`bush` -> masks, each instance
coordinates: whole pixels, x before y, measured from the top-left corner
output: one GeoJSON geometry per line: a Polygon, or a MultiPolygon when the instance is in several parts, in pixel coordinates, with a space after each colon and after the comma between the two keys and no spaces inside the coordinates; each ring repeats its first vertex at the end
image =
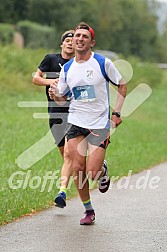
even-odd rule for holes
{"type": "Polygon", "coordinates": [[[40,25],[40,24],[28,21],[21,21],[17,23],[17,25],[16,29],[23,35],[25,44],[25,47],[32,48],[44,48],[51,49],[55,48],[55,42],[56,38],[55,33],[55,29],[51,27],[47,26],[40,25]]]}
{"type": "Polygon", "coordinates": [[[2,23],[0,25],[0,42],[2,45],[11,44],[13,41],[14,30],[14,26],[10,24],[2,23]]]}

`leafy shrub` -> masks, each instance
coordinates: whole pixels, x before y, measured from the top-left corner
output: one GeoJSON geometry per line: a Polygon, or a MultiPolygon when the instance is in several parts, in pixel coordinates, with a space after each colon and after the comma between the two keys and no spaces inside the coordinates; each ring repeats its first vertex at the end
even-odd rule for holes
{"type": "Polygon", "coordinates": [[[29,21],[21,21],[17,23],[17,25],[16,29],[23,35],[25,43],[25,47],[33,48],[46,48],[51,49],[55,47],[55,40],[56,38],[55,33],[55,29],[51,27],[47,26],[41,25],[37,23],[29,21]]]}
{"type": "Polygon", "coordinates": [[[0,42],[2,45],[11,44],[13,41],[14,30],[14,26],[13,25],[4,23],[0,23],[0,42]]]}

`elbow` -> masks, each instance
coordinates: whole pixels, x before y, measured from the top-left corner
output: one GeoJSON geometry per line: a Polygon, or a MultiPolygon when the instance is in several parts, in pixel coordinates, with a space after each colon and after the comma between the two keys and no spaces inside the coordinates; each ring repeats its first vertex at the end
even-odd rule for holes
{"type": "Polygon", "coordinates": [[[118,87],[118,91],[124,98],[126,96],[127,92],[127,85],[125,82],[124,84],[120,84],[118,87]]]}
{"type": "Polygon", "coordinates": [[[127,85],[125,84],[123,85],[122,86],[122,92],[124,96],[125,97],[127,93],[127,85]]]}
{"type": "Polygon", "coordinates": [[[33,77],[32,82],[34,85],[37,85],[37,82],[36,77],[33,77]]]}

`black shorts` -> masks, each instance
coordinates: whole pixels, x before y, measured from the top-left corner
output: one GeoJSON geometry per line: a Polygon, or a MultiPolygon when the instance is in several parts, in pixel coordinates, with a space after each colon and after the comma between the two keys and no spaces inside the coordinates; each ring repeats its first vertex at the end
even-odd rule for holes
{"type": "Polygon", "coordinates": [[[81,136],[81,135],[85,137],[89,143],[95,146],[98,146],[104,148],[102,149],[106,149],[108,145],[110,142],[110,130],[108,129],[88,129],[77,126],[76,125],[68,124],[67,127],[66,131],[67,141],[71,139],[78,137],[76,136],[81,136]]]}
{"type": "Polygon", "coordinates": [[[67,119],[68,113],[61,113],[59,116],[59,114],[55,117],[57,118],[52,118],[50,117],[49,121],[49,125],[53,136],[58,147],[61,147],[65,145],[65,135],[67,123],[67,119]]]}

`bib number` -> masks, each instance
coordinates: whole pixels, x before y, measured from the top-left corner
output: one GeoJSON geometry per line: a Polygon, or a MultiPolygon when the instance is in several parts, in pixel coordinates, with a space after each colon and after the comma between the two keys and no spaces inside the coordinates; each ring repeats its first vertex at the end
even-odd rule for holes
{"type": "Polygon", "coordinates": [[[94,87],[93,85],[84,85],[86,86],[82,86],[74,87],[73,90],[75,100],[77,100],[85,102],[90,101],[94,101],[96,98],[95,94],[94,87]]]}

